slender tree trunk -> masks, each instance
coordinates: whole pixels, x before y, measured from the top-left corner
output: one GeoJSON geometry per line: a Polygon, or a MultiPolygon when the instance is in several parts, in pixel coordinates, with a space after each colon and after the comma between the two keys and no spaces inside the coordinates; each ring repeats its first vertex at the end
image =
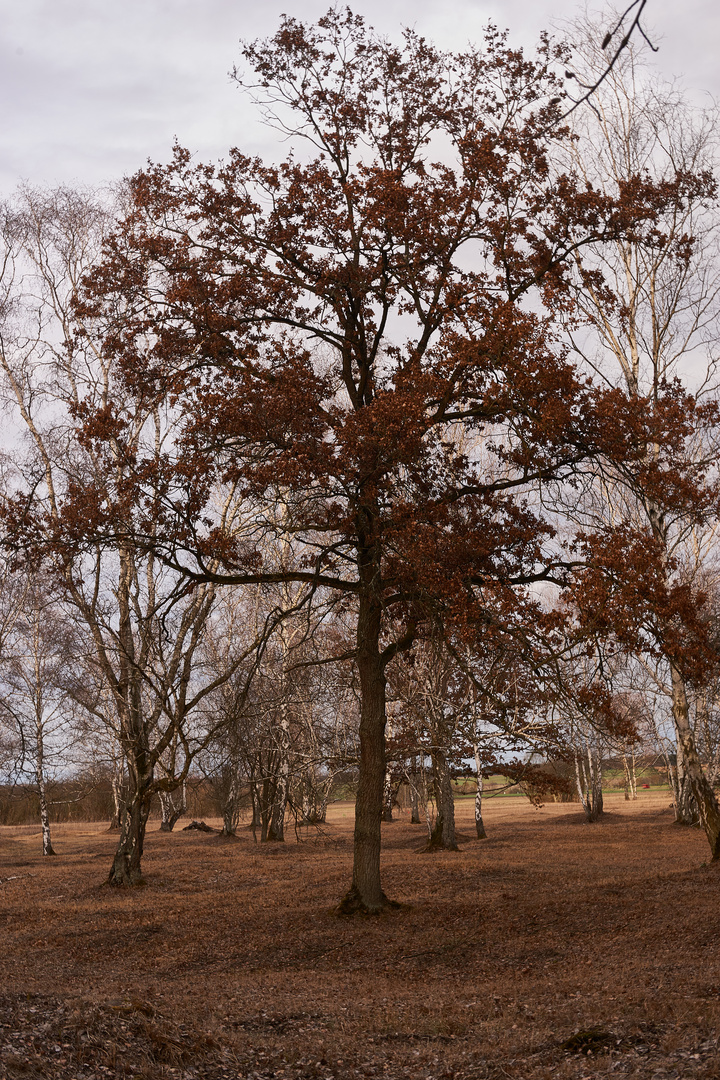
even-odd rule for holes
{"type": "Polygon", "coordinates": [[[172,832],[176,823],[179,819],[186,811],[186,788],[183,782],[181,792],[181,796],[179,805],[176,804],[172,794],[168,792],[160,792],[159,797],[161,805],[161,816],[160,831],[167,832],[172,832]]]}
{"type": "Polygon", "coordinates": [[[682,751],[679,743],[677,743],[673,761],[671,752],[667,753],[666,758],[668,770],[668,780],[672,793],[675,824],[689,826],[698,821],[697,814],[693,819],[692,792],[682,762],[682,751]]]}
{"type": "Polygon", "coordinates": [[[338,907],[339,914],[349,914],[357,912],[378,913],[390,903],[382,891],[380,870],[381,820],[386,764],[385,758],[386,682],[384,666],[379,647],[381,616],[381,606],[371,594],[371,585],[360,594],[357,633],[357,666],[360,684],[360,769],[355,811],[354,856],[352,885],[338,907]]]}
{"type": "MultiPolygon", "coordinates": [[[[671,680],[672,709],[677,742],[678,782],[679,794],[682,798],[681,770],[687,778],[700,822],[705,832],[710,847],[712,861],[720,859],[720,808],[712,786],[706,778],[696,747],[695,739],[690,719],[685,680],[675,664],[670,660],[669,664],[671,680]]],[[[654,535],[664,543],[666,539],[657,509],[653,504],[648,511],[654,535]]],[[[678,813],[685,815],[684,799],[676,802],[676,820],[680,820],[678,813]]]]}
{"type": "Polygon", "coordinates": [[[483,776],[479,748],[475,743],[474,750],[477,778],[477,787],[474,805],[475,815],[476,835],[478,839],[483,839],[487,837],[482,815],[483,781],[483,776]]]}
{"type": "Polygon", "coordinates": [[[124,767],[122,763],[118,766],[114,766],[111,777],[111,786],[113,801],[113,814],[109,827],[110,831],[120,830],[123,811],[124,799],[124,767]]]}
{"type": "Polygon", "coordinates": [[[704,772],[711,787],[715,788],[720,768],[720,745],[714,737],[710,720],[710,708],[708,691],[704,690],[697,695],[696,710],[695,741],[697,746],[698,739],[697,734],[699,728],[702,732],[702,738],[706,754],[706,761],[704,772]]]}
{"type": "Polygon", "coordinates": [[[235,836],[239,824],[240,816],[241,788],[239,769],[236,763],[232,763],[227,767],[223,787],[224,795],[221,808],[223,820],[223,827],[220,835],[227,836],[235,836]]]}
{"type": "Polygon", "coordinates": [[[682,752],[683,763],[691,786],[698,813],[710,847],[712,860],[720,859],[720,809],[714,792],[704,773],[695,745],[694,737],[689,717],[689,710],[684,680],[674,664],[670,664],[673,715],[678,741],[678,750],[682,752]]]}
{"type": "Polygon", "coordinates": [[[135,660],[135,647],[132,625],[131,589],[134,577],[134,561],[131,547],[122,545],[119,551],[120,570],[117,593],[120,651],[120,670],[116,691],[120,711],[121,743],[126,760],[128,775],[128,795],[123,808],[120,838],[108,879],[110,884],[116,886],[134,886],[142,883],[141,862],[153,788],[154,760],[148,744],[148,733],[143,714],[142,690],[135,660]]]}
{"type": "Polygon", "coordinates": [[[316,820],[318,824],[326,824],[326,819],[328,802],[333,782],[333,778],[331,774],[323,782],[320,788],[320,801],[316,811],[316,820]]]}
{"type": "Polygon", "coordinates": [[[275,798],[275,788],[274,779],[266,775],[263,780],[259,792],[259,806],[261,833],[261,843],[268,840],[273,807],[275,798]]]}
{"type": "Polygon", "coordinates": [[[668,772],[668,781],[673,794],[673,803],[677,820],[678,790],[678,777],[677,762],[674,764],[668,760],[668,764],[667,768],[668,772]]]}
{"type": "Polygon", "coordinates": [[[419,805],[419,801],[417,783],[417,758],[413,756],[410,778],[411,820],[411,824],[420,824],[419,805]]]}
{"type": "Polygon", "coordinates": [[[593,820],[595,820],[604,813],[603,791],[602,786],[603,777],[602,766],[602,757],[600,748],[597,744],[592,751],[589,747],[589,760],[591,764],[592,778],[593,802],[594,813],[593,820]]]}
{"type": "MultiPolygon", "coordinates": [[[[278,733],[278,740],[277,763],[274,781],[274,797],[266,834],[266,841],[284,842],[284,825],[289,791],[290,771],[290,735],[288,710],[286,700],[282,700],[280,710],[280,721],[278,733]]],[[[286,691],[283,679],[282,693],[284,697],[286,691]]]]}
{"type": "Polygon", "coordinates": [[[593,748],[588,740],[585,745],[583,753],[575,752],[575,765],[577,790],[588,823],[594,822],[603,814],[602,775],[602,764],[599,747],[593,748]]]}
{"type": "Polygon", "coordinates": [[[714,789],[720,773],[720,746],[718,746],[706,770],[708,781],[714,789]]]}
{"type": "Polygon", "coordinates": [[[587,780],[584,763],[577,749],[575,752],[575,767],[576,785],[579,798],[584,810],[587,820],[591,821],[591,811],[587,786],[587,780]]]}
{"type": "Polygon", "coordinates": [[[251,780],[250,787],[251,805],[252,809],[251,828],[255,829],[261,826],[260,794],[258,789],[258,785],[255,780],[251,780]]]}
{"type": "Polygon", "coordinates": [[[432,835],[433,827],[433,823],[430,805],[430,799],[425,761],[423,760],[421,771],[422,781],[422,799],[425,815],[425,820],[428,837],[428,842],[432,835]]]}
{"type": "Polygon", "coordinates": [[[49,813],[46,790],[46,783],[44,773],[42,756],[38,754],[38,761],[36,771],[36,777],[38,790],[42,836],[42,852],[43,856],[52,856],[57,855],[52,846],[51,837],[49,813]]]}
{"type": "Polygon", "coordinates": [[[430,851],[439,850],[458,850],[455,832],[454,802],[449,764],[444,748],[437,746],[431,752],[433,771],[433,780],[436,808],[436,820],[426,850],[430,851]]]}
{"type": "Polygon", "coordinates": [[[315,802],[309,778],[306,775],[303,780],[301,791],[301,818],[302,824],[311,824],[314,822],[315,810],[315,802]]]}
{"type": "Polygon", "coordinates": [[[385,822],[393,822],[392,806],[393,800],[392,782],[389,769],[386,768],[383,789],[383,803],[382,820],[385,822]]]}

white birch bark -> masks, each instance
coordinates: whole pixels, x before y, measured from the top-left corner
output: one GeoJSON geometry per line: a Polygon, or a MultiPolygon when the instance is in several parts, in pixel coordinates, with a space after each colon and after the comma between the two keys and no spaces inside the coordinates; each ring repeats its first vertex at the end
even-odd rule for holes
{"type": "Polygon", "coordinates": [[[483,779],[482,764],[478,744],[474,744],[474,754],[476,769],[476,793],[474,803],[474,809],[476,832],[477,839],[483,839],[487,837],[482,815],[483,783],[483,779]]]}

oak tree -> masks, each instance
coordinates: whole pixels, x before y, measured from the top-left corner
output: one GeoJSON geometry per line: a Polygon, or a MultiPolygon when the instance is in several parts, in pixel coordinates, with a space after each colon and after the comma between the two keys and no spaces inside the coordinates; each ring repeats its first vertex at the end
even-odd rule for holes
{"type": "MultiPolygon", "coordinates": [[[[554,320],[572,305],[568,272],[587,245],[623,236],[656,238],[656,217],[682,181],[673,177],[658,185],[634,174],[608,195],[556,161],[556,149],[570,137],[560,122],[562,86],[552,69],[565,55],[545,40],[530,60],[489,27],[482,47],[445,54],[409,30],[399,46],[380,38],[349,10],[331,11],[313,26],[285,17],[275,37],[244,47],[257,104],[291,143],[291,153],[277,165],[232,150],[222,166],[198,165],[179,147],[168,166],[151,166],[132,179],[130,212],[107,242],[103,262],[85,280],[77,308],[83,329],[118,374],[124,393],[177,416],[175,439],[131,462],[123,475],[123,497],[136,507],[134,539],[191,582],[246,584],[296,582],[335,602],[355,620],[354,656],[360,692],[360,776],[357,794],[353,878],[340,910],[377,912],[387,904],[380,879],[380,820],[385,774],[386,668],[412,641],[429,612],[461,609],[465,626],[543,617],[527,591],[535,581],[564,580],[564,558],[537,497],[542,488],[571,481],[580,464],[596,455],[637,453],[634,425],[575,365],[556,337],[554,320]],[[230,488],[243,500],[242,527],[224,530],[212,503],[216,492],[230,488]],[[273,556],[272,537],[288,537],[292,561],[273,556]],[[466,453],[459,432],[472,432],[475,449],[466,453]]],[[[65,504],[61,525],[62,543],[80,545],[118,513],[119,502],[106,487],[65,504]]],[[[124,441],[124,415],[109,396],[102,410],[85,415],[85,438],[124,441]]]]}

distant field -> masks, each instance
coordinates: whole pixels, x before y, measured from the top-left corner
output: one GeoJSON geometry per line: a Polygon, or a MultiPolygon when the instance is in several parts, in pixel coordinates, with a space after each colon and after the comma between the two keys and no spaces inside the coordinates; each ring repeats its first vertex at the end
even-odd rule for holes
{"type": "MultiPolygon", "coordinates": [[[[518,785],[510,785],[505,777],[498,775],[487,778],[484,783],[483,798],[528,798],[518,785]]],[[[638,773],[637,782],[638,790],[652,790],[660,792],[667,792],[670,799],[670,789],[666,781],[659,777],[653,769],[646,774],[638,773]]],[[[624,777],[621,771],[607,770],[603,777],[603,792],[612,795],[620,793],[624,796],[624,777]]],[[[473,779],[461,779],[454,781],[456,799],[475,798],[476,784],[473,779]]],[[[553,801],[549,794],[546,801],[553,801]]]]}
{"type": "Polygon", "coordinates": [[[702,833],[673,826],[667,792],[644,791],[636,803],[625,803],[621,792],[606,797],[606,820],[588,827],[577,805],[549,803],[537,811],[523,799],[487,799],[485,816],[489,840],[474,840],[471,801],[459,802],[460,853],[424,854],[424,829],[403,818],[383,826],[385,890],[406,906],[378,919],[339,920],[332,908],[350,882],[353,807],[334,805],[327,828],[282,845],[255,845],[247,829],[235,843],[195,832],[148,833],[145,889],[119,893],[102,886],[116,838],[97,824],[55,827],[56,859],[41,859],[39,829],[0,827],[0,917],[3,927],[0,961],[0,1078],[4,1080],[142,1077],[147,1080],[305,1077],[474,1080],[543,1080],[590,1077],[713,1078],[720,1076],[720,865],[705,866],[707,847],[702,833]]]}

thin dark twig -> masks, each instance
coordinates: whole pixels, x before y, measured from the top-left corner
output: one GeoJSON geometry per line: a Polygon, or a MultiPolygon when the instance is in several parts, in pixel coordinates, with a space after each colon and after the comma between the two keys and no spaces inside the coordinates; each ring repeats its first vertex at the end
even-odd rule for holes
{"type": "Polygon", "coordinates": [[[640,18],[648,0],[633,0],[622,14],[613,29],[607,32],[601,46],[604,51],[611,43],[622,26],[628,15],[637,7],[636,12],[628,30],[624,35],[600,77],[593,84],[584,84],[573,75],[585,92],[578,100],[573,99],[573,105],[563,113],[559,120],[564,120],[570,115],[582,104],[588,101],[610,74],[624,49],[628,46],[633,32],[637,29],[654,53],[658,51],[658,47],[651,42],[640,23],[640,18]]]}

